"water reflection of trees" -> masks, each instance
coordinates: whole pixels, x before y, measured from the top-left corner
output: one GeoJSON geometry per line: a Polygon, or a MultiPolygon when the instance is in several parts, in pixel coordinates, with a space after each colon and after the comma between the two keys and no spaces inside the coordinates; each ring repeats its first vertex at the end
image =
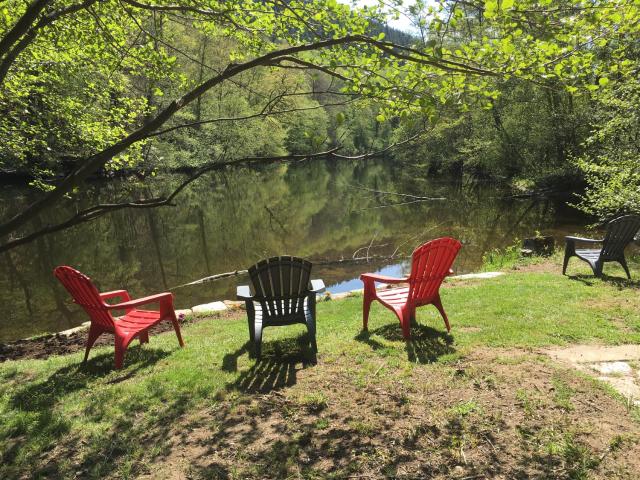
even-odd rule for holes
{"type": "MultiPolygon", "coordinates": [[[[292,254],[314,259],[328,259],[351,256],[354,251],[375,239],[372,249],[378,254],[392,253],[396,248],[408,256],[414,246],[430,238],[446,235],[459,237],[465,244],[455,268],[460,271],[470,271],[478,267],[483,251],[510,243],[515,239],[554,224],[555,206],[549,201],[502,200],[494,188],[476,184],[452,184],[399,174],[399,167],[381,162],[357,163],[338,161],[323,163],[317,162],[221,174],[201,179],[182,195],[177,206],[151,210],[125,210],[61,233],[49,236],[5,254],[0,262],[0,294],[3,305],[13,313],[10,319],[0,319],[0,339],[14,338],[48,330],[53,331],[85,320],[76,308],[69,307],[67,294],[55,283],[51,271],[58,264],[73,265],[89,274],[105,289],[126,287],[136,296],[164,289],[211,274],[242,268],[263,257],[279,254],[292,254]],[[444,201],[425,202],[376,209],[397,199],[356,188],[359,184],[378,190],[448,198],[444,201]]],[[[231,295],[237,279],[176,291],[178,305],[185,306],[231,295]]],[[[72,210],[97,201],[115,201],[121,194],[123,181],[95,184],[86,198],[70,202],[66,210],[52,213],[62,218],[72,210]]],[[[370,270],[371,266],[322,267],[318,272],[328,284],[352,278],[361,270],[370,270]]],[[[12,188],[4,200],[6,211],[15,211],[28,200],[26,193],[12,188]]],[[[154,194],[142,183],[128,183],[127,187],[142,199],[154,194]]],[[[167,176],[163,186],[169,189],[181,179],[167,176]]]]}

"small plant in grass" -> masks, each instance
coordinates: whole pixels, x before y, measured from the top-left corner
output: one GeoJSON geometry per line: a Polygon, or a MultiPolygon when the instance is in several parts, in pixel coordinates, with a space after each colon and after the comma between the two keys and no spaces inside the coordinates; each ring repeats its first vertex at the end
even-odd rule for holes
{"type": "Polygon", "coordinates": [[[481,270],[485,271],[492,271],[515,267],[522,259],[520,252],[520,248],[516,240],[515,244],[502,249],[497,248],[489,251],[482,255],[482,261],[483,265],[481,270]]]}
{"type": "Polygon", "coordinates": [[[450,414],[459,417],[464,417],[472,413],[482,411],[480,406],[476,401],[470,400],[472,401],[464,401],[459,403],[453,407],[449,410],[450,414]]]}
{"type": "Polygon", "coordinates": [[[552,383],[554,387],[554,395],[553,399],[556,406],[565,410],[570,411],[574,410],[574,406],[571,400],[575,392],[567,383],[556,375],[552,380],[552,383]]]}
{"type": "Polygon", "coordinates": [[[302,405],[311,413],[317,413],[323,410],[327,407],[327,401],[325,397],[322,393],[318,392],[313,392],[302,397],[299,402],[302,405]]]}
{"type": "Polygon", "coordinates": [[[535,412],[540,406],[540,401],[532,394],[525,389],[522,388],[517,390],[516,395],[516,399],[520,404],[524,411],[525,416],[529,418],[533,416],[535,412]]]}
{"type": "Polygon", "coordinates": [[[324,418],[319,418],[315,423],[314,425],[317,430],[324,430],[328,428],[330,424],[328,419],[324,418]]]}
{"type": "Polygon", "coordinates": [[[363,421],[353,421],[349,423],[349,427],[356,431],[358,434],[363,435],[370,436],[374,433],[376,429],[375,425],[369,422],[363,421]]]}
{"type": "Polygon", "coordinates": [[[260,404],[256,403],[252,403],[247,409],[247,413],[252,416],[258,416],[262,413],[261,412],[260,404]]]}
{"type": "Polygon", "coordinates": [[[558,456],[562,458],[567,477],[578,480],[590,478],[590,471],[596,468],[600,464],[601,459],[593,453],[589,447],[577,441],[574,433],[568,432],[558,438],[558,436],[544,446],[548,454],[558,456]]]}

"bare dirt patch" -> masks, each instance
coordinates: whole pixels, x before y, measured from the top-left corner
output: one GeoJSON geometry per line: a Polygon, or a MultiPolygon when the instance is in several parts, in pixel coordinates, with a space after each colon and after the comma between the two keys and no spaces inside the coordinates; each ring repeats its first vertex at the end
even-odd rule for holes
{"type": "Polygon", "coordinates": [[[626,398],[629,404],[640,404],[640,346],[634,345],[605,346],[599,345],[577,345],[565,348],[558,348],[546,350],[547,354],[553,358],[595,377],[609,384],[619,393],[626,398]]]}
{"type": "Polygon", "coordinates": [[[640,474],[640,428],[624,405],[591,380],[549,360],[547,356],[513,351],[484,350],[451,364],[412,365],[379,357],[369,360],[380,365],[365,370],[346,355],[325,363],[321,357],[318,367],[306,367],[294,361],[285,366],[272,358],[265,359],[241,374],[240,380],[219,403],[195,414],[187,429],[183,424],[169,437],[169,447],[154,459],[145,478],[464,478],[468,479],[547,478],[638,478],[640,474]],[[251,385],[261,385],[257,391],[251,385]]]}
{"type": "Polygon", "coordinates": [[[535,261],[519,264],[514,267],[514,270],[521,272],[548,273],[562,273],[562,266],[550,258],[537,257],[535,261]]]}

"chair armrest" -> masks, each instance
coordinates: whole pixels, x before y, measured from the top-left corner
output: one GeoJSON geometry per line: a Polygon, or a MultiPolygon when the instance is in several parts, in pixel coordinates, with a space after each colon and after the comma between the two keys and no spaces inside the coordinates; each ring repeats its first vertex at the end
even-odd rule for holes
{"type": "Polygon", "coordinates": [[[592,239],[580,237],[570,236],[566,236],[564,240],[569,241],[575,242],[577,241],[589,243],[601,243],[605,240],[603,239],[592,239]]]}
{"type": "Polygon", "coordinates": [[[311,287],[310,292],[318,294],[324,292],[326,289],[324,282],[320,279],[313,279],[309,282],[311,282],[311,287]]]}
{"type": "Polygon", "coordinates": [[[102,300],[106,300],[116,298],[121,298],[125,301],[129,301],[130,300],[130,296],[126,290],[117,290],[113,291],[101,293],[100,292],[100,296],[102,300]]]}
{"type": "Polygon", "coordinates": [[[408,282],[409,278],[401,278],[389,277],[381,275],[370,273],[360,274],[360,278],[362,281],[369,280],[391,284],[398,283],[403,283],[408,282]]]}
{"type": "Polygon", "coordinates": [[[237,299],[242,300],[249,300],[253,299],[254,296],[251,294],[250,289],[248,285],[240,285],[242,286],[237,286],[237,299]]]}
{"type": "Polygon", "coordinates": [[[142,298],[111,305],[107,304],[107,308],[111,310],[115,309],[120,310],[130,309],[138,306],[155,303],[159,303],[168,301],[172,303],[173,299],[172,293],[168,292],[157,294],[142,298]]]}

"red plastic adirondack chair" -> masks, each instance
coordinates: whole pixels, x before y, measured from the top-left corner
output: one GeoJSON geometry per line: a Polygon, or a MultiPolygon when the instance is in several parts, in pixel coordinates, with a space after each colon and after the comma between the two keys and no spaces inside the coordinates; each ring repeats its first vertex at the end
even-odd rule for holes
{"type": "Polygon", "coordinates": [[[75,303],[80,304],[90,317],[91,321],[84,360],[86,362],[91,348],[99,336],[103,333],[112,333],[115,337],[115,365],[118,370],[122,367],[126,349],[132,340],[138,336],[141,344],[149,342],[148,330],[153,326],[164,320],[172,321],[180,346],[184,347],[179,326],[173,305],[173,294],[166,292],[131,301],[128,291],[123,290],[101,293],[96,288],[89,277],[68,266],[59,266],[54,270],[54,274],[72,296],[75,303]],[[160,305],[160,311],[140,310],[134,307],[156,303],[160,305]],[[118,317],[112,317],[111,310],[125,310],[125,315],[118,317]],[[107,304],[105,300],[119,298],[125,302],[114,304],[107,304]]]}
{"type": "Polygon", "coordinates": [[[437,308],[444,320],[448,333],[450,329],[450,325],[439,295],[439,288],[445,277],[453,273],[450,268],[461,246],[460,241],[446,237],[427,242],[413,251],[411,272],[408,278],[401,279],[368,273],[363,274],[359,277],[364,283],[363,324],[363,329],[367,330],[370,305],[373,300],[377,300],[395,313],[399,319],[405,340],[410,338],[410,321],[415,318],[416,307],[432,304],[437,308]],[[383,282],[389,284],[409,283],[409,287],[376,290],[375,282],[383,282]]]}

